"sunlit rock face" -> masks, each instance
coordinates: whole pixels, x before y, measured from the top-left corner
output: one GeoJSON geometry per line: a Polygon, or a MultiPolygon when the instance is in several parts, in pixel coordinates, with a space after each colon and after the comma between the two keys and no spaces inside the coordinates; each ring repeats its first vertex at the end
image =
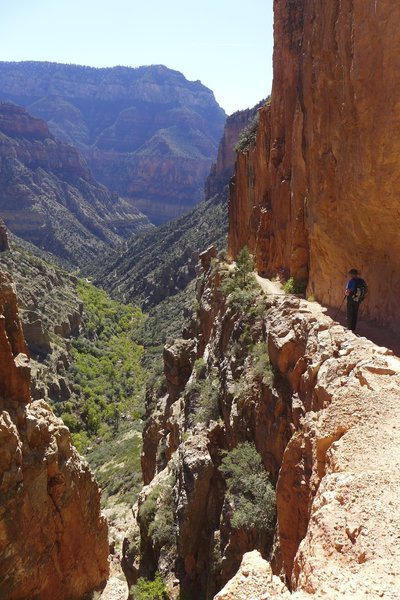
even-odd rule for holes
{"type": "Polygon", "coordinates": [[[234,257],[242,246],[248,245],[256,255],[258,270],[308,282],[308,290],[325,304],[338,305],[341,301],[344,279],[350,267],[358,267],[374,291],[364,305],[365,314],[399,331],[400,325],[396,302],[400,292],[399,263],[399,237],[397,232],[400,158],[400,139],[392,133],[399,128],[400,113],[397,104],[397,92],[400,82],[400,34],[395,24],[400,20],[400,7],[389,0],[374,2],[330,2],[277,0],[274,4],[275,12],[274,78],[271,105],[260,110],[260,123],[256,147],[238,158],[237,172],[231,193],[229,249],[234,257]]]}
{"type": "Polygon", "coordinates": [[[27,350],[19,320],[14,286],[9,276],[0,272],[0,440],[1,446],[0,471],[0,597],[12,600],[34,598],[45,600],[64,599],[79,600],[106,581],[108,574],[108,547],[106,522],[100,515],[100,492],[89,468],[72,445],[69,431],[43,400],[30,401],[30,370],[27,350]]]}

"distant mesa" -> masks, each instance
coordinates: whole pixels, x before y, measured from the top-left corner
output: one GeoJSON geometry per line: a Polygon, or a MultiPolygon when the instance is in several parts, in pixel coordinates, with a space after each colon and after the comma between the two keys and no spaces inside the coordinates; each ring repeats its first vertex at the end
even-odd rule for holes
{"type": "Polygon", "coordinates": [[[216,154],[226,118],[225,112],[218,105],[212,92],[198,81],[190,82],[180,73],[161,65],[134,68],[120,67],[98,69],[89,67],[42,62],[0,62],[0,100],[7,100],[23,106],[33,115],[47,121],[52,135],[79,148],[96,179],[123,197],[146,214],[153,223],[159,224],[182,214],[202,199],[204,182],[216,154]]]}

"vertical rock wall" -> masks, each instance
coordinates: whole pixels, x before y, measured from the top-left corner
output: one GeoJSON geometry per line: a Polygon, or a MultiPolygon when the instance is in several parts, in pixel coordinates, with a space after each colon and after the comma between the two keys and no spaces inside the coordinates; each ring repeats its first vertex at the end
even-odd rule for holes
{"type": "Polygon", "coordinates": [[[42,600],[79,600],[106,581],[108,573],[108,553],[107,526],[100,514],[100,494],[92,473],[73,447],[69,432],[60,419],[56,418],[43,399],[30,403],[30,368],[18,315],[14,285],[8,275],[0,273],[0,409],[0,443],[1,447],[0,466],[0,597],[15,600],[34,598],[42,600]]]}
{"type": "Polygon", "coordinates": [[[229,249],[233,257],[246,244],[256,255],[258,269],[273,274],[280,273],[308,283],[308,291],[325,304],[338,305],[341,299],[345,277],[350,266],[360,269],[368,281],[372,292],[364,308],[367,315],[399,331],[400,319],[396,306],[400,291],[399,239],[397,229],[400,158],[400,138],[392,133],[399,128],[400,114],[397,92],[400,84],[400,35],[397,25],[400,19],[400,6],[390,0],[367,1],[335,0],[323,3],[317,0],[276,0],[274,4],[275,16],[274,76],[271,105],[260,110],[260,125],[255,149],[239,156],[235,181],[231,191],[229,249]]]}

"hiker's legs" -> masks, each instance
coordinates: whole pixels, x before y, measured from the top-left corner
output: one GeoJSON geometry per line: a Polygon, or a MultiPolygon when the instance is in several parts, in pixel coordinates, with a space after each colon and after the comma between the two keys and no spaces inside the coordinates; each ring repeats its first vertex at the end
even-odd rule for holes
{"type": "Polygon", "coordinates": [[[353,301],[351,297],[347,297],[347,328],[354,332],[356,328],[357,320],[358,315],[359,303],[353,301]]]}

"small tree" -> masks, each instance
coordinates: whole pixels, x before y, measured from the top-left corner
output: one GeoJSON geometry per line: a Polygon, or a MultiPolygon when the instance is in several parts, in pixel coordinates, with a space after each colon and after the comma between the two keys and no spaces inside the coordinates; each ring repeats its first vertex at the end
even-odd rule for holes
{"type": "Polygon", "coordinates": [[[275,492],[269,480],[268,474],[263,465],[261,458],[253,443],[243,442],[225,455],[220,466],[219,470],[224,474],[228,490],[228,495],[233,505],[232,527],[239,529],[249,529],[256,528],[263,531],[269,532],[273,531],[275,516],[275,492]]]}
{"type": "Polygon", "coordinates": [[[254,260],[247,247],[243,247],[239,252],[237,256],[236,262],[236,266],[234,270],[234,274],[239,283],[240,287],[245,288],[251,280],[251,276],[254,270],[254,260]]]}
{"type": "Polygon", "coordinates": [[[150,581],[142,577],[138,579],[137,583],[131,590],[134,600],[164,600],[166,597],[166,589],[161,576],[159,572],[156,572],[154,580],[150,581]]]}

